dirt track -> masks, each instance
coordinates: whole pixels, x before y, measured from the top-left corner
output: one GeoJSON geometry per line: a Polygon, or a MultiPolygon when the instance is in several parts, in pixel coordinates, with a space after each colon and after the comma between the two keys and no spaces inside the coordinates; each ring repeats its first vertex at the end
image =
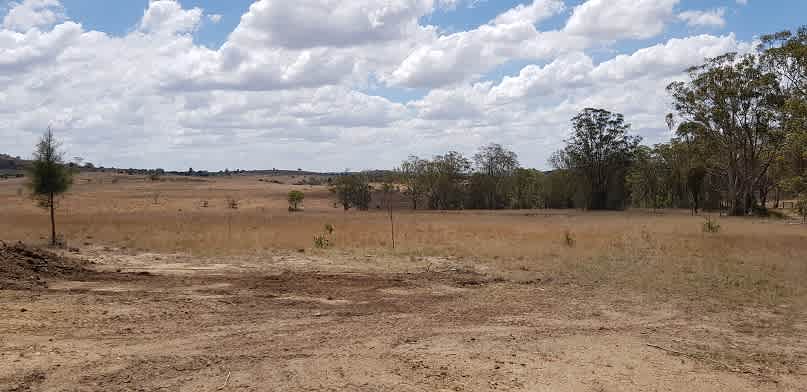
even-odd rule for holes
{"type": "Polygon", "coordinates": [[[803,315],[782,309],[727,308],[717,303],[670,298],[663,302],[606,287],[582,287],[550,277],[525,283],[512,282],[472,268],[460,260],[378,260],[293,254],[221,260],[150,254],[134,256],[99,249],[89,255],[101,273],[88,275],[80,281],[51,281],[48,288],[31,291],[0,291],[0,391],[251,391],[282,390],[323,391],[476,391],[499,390],[557,391],[794,391],[807,389],[807,325],[803,315]]]}

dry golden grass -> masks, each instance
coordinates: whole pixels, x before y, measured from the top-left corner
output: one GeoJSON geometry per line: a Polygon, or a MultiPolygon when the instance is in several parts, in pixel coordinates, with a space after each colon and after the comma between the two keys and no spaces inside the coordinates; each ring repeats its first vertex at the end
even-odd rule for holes
{"type": "MultiPolygon", "coordinates": [[[[703,219],[678,210],[656,214],[646,211],[587,213],[575,211],[428,212],[396,211],[396,250],[391,250],[388,216],[383,211],[347,212],[334,208],[326,187],[292,186],[259,182],[257,177],[240,177],[193,181],[181,177],[154,183],[142,177],[93,175],[80,177],[72,190],[61,202],[57,217],[58,230],[71,246],[111,246],[155,252],[184,252],[202,256],[258,254],[274,250],[312,249],[314,236],[328,223],[335,225],[333,252],[363,255],[367,253],[385,257],[456,256],[489,266],[505,278],[517,280],[564,279],[577,284],[608,284],[664,294],[711,295],[775,303],[785,298],[802,300],[805,296],[803,277],[807,276],[807,226],[786,224],[782,221],[738,218],[718,218],[722,230],[714,235],[701,232],[703,219]],[[291,188],[305,191],[304,213],[288,213],[286,195],[291,188]],[[239,199],[239,210],[226,209],[226,198],[239,199]],[[571,246],[566,239],[567,233],[574,240],[571,246]],[[202,200],[208,200],[208,208],[201,207],[202,200]]],[[[24,184],[19,180],[0,181],[0,240],[43,242],[48,229],[48,216],[28,198],[18,195],[24,184]]]]}

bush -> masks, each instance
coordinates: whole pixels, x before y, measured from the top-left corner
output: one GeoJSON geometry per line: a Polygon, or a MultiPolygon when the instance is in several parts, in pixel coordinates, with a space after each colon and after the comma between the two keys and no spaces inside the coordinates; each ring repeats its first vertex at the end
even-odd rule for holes
{"type": "Polygon", "coordinates": [[[719,232],[721,227],[719,223],[711,218],[712,217],[709,216],[705,217],[705,221],[703,223],[702,229],[704,233],[717,233],[719,232]]]}
{"type": "Polygon", "coordinates": [[[326,249],[332,246],[332,242],[331,237],[334,231],[334,226],[330,224],[325,224],[323,233],[314,236],[314,244],[315,248],[322,249],[326,249]]]}
{"type": "Polygon", "coordinates": [[[353,207],[362,210],[368,210],[371,200],[371,190],[367,176],[363,175],[346,175],[338,178],[332,184],[330,189],[332,193],[335,193],[337,197],[337,204],[342,206],[346,211],[353,207]]]}
{"type": "Polygon", "coordinates": [[[299,211],[300,209],[300,205],[303,201],[305,197],[304,192],[297,190],[293,190],[288,193],[288,200],[289,206],[288,208],[290,212],[299,211]]]}

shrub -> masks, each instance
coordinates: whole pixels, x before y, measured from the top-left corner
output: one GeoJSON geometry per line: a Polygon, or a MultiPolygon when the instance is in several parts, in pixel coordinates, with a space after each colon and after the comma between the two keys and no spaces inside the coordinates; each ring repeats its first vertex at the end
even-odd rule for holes
{"type": "Polygon", "coordinates": [[[297,190],[291,190],[288,194],[289,211],[300,211],[300,205],[303,201],[305,197],[304,192],[297,190]]]}
{"type": "Polygon", "coordinates": [[[711,218],[710,216],[706,216],[702,226],[702,229],[704,233],[717,233],[719,232],[721,227],[719,223],[711,218]]]}
{"type": "Polygon", "coordinates": [[[368,210],[371,200],[371,188],[367,176],[362,174],[358,175],[348,175],[342,176],[332,183],[330,189],[332,193],[336,194],[337,198],[337,205],[341,205],[346,211],[353,207],[362,210],[368,210]]]}
{"type": "Polygon", "coordinates": [[[323,233],[314,236],[314,244],[315,248],[322,249],[326,249],[332,246],[332,242],[331,237],[334,231],[334,226],[330,224],[325,224],[323,233]]]}

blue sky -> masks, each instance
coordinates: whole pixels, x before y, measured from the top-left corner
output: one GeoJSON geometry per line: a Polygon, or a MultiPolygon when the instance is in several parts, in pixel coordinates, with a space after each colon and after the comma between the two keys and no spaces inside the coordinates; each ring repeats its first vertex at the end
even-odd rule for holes
{"type": "MultiPolygon", "coordinates": [[[[727,24],[724,28],[689,28],[682,24],[668,29],[662,37],[666,38],[679,37],[694,33],[711,32],[734,32],[740,39],[749,40],[758,35],[785,29],[794,29],[805,23],[807,12],[807,1],[799,0],[749,0],[747,5],[738,4],[736,0],[684,0],[679,3],[678,9],[710,9],[723,7],[727,8],[726,18],[727,24]]],[[[62,0],[70,18],[80,22],[87,28],[115,34],[124,34],[136,26],[148,4],[148,0],[107,1],[103,0],[62,0]]],[[[485,23],[503,11],[526,2],[522,0],[482,0],[471,6],[459,6],[453,9],[438,10],[422,19],[424,23],[433,24],[449,31],[467,30],[485,23]]],[[[187,7],[199,7],[210,13],[223,15],[222,21],[218,24],[207,24],[196,33],[196,40],[203,44],[216,47],[225,41],[228,34],[233,30],[254,0],[186,0],[181,3],[187,7]]],[[[562,27],[568,12],[544,22],[543,26],[557,28],[562,27]]],[[[630,50],[648,42],[635,42],[624,46],[624,50],[630,50]]],[[[584,0],[566,1],[569,8],[582,4],[584,0]]],[[[6,8],[10,1],[4,0],[6,8]]],[[[650,42],[660,40],[654,37],[650,42]]]]}
{"type": "Polygon", "coordinates": [[[517,151],[524,166],[547,168],[547,158],[561,145],[568,130],[568,119],[583,107],[596,106],[623,113],[649,145],[669,138],[661,119],[672,108],[664,88],[671,81],[686,78],[681,70],[727,51],[752,52],[754,39],[762,34],[797,28],[807,14],[807,1],[801,0],[498,0],[295,0],[152,0],[101,1],[97,0],[0,0],[0,151],[25,156],[44,128],[51,125],[64,140],[69,156],[80,156],[107,166],[217,169],[283,167],[323,170],[392,168],[409,154],[428,156],[454,150],[470,155],[483,143],[499,142],[517,151]]]}

